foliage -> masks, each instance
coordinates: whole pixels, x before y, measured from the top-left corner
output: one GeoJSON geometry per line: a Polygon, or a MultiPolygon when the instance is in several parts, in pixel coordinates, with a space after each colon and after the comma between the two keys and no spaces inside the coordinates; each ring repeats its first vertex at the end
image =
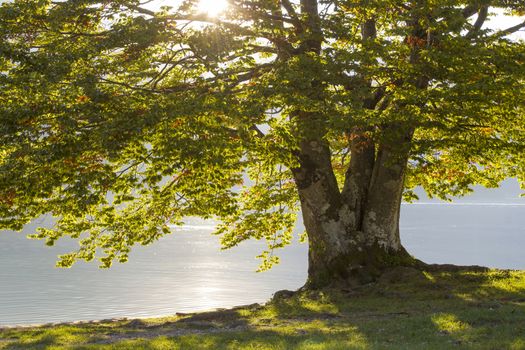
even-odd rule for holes
{"type": "Polygon", "coordinates": [[[266,239],[269,249],[261,255],[268,267],[274,260],[273,249],[289,243],[298,210],[296,189],[290,170],[297,165],[296,153],[299,141],[314,134],[329,142],[338,179],[342,184],[348,164],[352,130],[359,127],[374,143],[389,137],[382,126],[414,129],[406,188],[408,199],[414,186],[421,185],[429,195],[444,198],[469,192],[472,184],[495,186],[506,177],[514,176],[525,183],[525,88],[525,43],[509,36],[525,27],[525,22],[504,30],[491,29],[483,23],[493,8],[523,17],[522,0],[492,1],[437,0],[399,1],[303,1],[233,0],[223,17],[216,18],[194,12],[195,2],[187,0],[174,9],[136,0],[103,1],[89,0],[17,0],[0,5],[0,228],[20,229],[33,218],[49,214],[58,219],[53,229],[41,229],[34,235],[51,245],[63,235],[79,239],[79,250],[61,257],[60,266],[69,266],[79,259],[90,261],[96,257],[108,268],[114,260],[125,261],[133,244],[149,244],[191,215],[222,220],[218,232],[225,247],[235,246],[247,238],[266,239]],[[361,30],[374,20],[376,36],[366,39],[361,30]],[[305,7],[307,3],[319,6],[319,17],[313,18],[305,7]]]}

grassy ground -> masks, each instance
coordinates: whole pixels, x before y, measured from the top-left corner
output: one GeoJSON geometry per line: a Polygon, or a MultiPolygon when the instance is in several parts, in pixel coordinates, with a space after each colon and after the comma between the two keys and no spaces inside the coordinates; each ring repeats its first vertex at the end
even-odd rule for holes
{"type": "Polygon", "coordinates": [[[255,305],[228,310],[175,316],[167,318],[52,326],[48,327],[0,329],[0,349],[260,349],[494,349],[525,349],[525,271],[483,271],[472,269],[445,269],[441,268],[422,273],[409,269],[397,269],[387,274],[377,283],[344,291],[305,292],[291,296],[276,298],[264,306],[255,305]]]}

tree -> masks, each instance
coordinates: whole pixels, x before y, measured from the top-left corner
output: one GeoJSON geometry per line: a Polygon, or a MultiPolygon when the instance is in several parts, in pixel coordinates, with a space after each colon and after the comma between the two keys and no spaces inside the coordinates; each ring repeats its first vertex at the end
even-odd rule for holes
{"type": "Polygon", "coordinates": [[[413,187],[422,186],[429,195],[445,199],[470,192],[473,184],[495,187],[505,177],[516,177],[525,184],[525,42],[511,36],[525,27],[525,21],[505,29],[491,29],[486,23],[494,11],[523,18],[525,7],[521,0],[350,1],[314,0],[231,0],[227,11],[220,18],[197,12],[195,1],[173,2],[175,8],[162,8],[135,0],[104,1],[96,0],[16,0],[0,6],[0,88],[0,227],[15,229],[46,213],[58,219],[53,229],[40,229],[34,236],[51,245],[63,235],[79,239],[79,250],[60,257],[59,266],[71,266],[75,261],[99,259],[106,268],[115,260],[126,261],[132,245],[151,243],[189,216],[221,219],[217,232],[226,249],[250,238],[267,240],[269,249],[261,254],[263,269],[278,261],[272,251],[290,242],[298,211],[302,214],[309,245],[308,287],[315,288],[338,283],[362,283],[376,278],[388,266],[415,264],[400,242],[399,219],[401,199],[414,200],[413,187]]]}

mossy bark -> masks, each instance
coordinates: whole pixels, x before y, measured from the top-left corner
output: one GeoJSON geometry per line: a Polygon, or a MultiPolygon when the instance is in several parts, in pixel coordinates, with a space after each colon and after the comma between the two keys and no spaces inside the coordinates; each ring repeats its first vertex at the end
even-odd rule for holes
{"type": "Polygon", "coordinates": [[[293,170],[300,198],[304,224],[309,238],[309,263],[307,288],[319,288],[329,285],[368,283],[379,277],[385,269],[394,266],[411,265],[416,262],[403,247],[400,240],[399,223],[400,210],[410,137],[410,133],[406,131],[396,134],[397,147],[393,148],[389,147],[390,140],[380,143],[376,152],[374,142],[361,135],[356,136],[352,145],[352,157],[344,185],[340,192],[331,164],[330,151],[327,144],[320,140],[305,141],[301,144],[300,155],[300,167],[293,170]]]}

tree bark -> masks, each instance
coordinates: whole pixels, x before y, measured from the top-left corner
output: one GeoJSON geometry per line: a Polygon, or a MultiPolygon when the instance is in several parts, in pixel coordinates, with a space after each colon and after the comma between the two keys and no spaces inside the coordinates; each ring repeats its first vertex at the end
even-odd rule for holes
{"type": "MultiPolygon", "coordinates": [[[[323,119],[313,113],[297,110],[296,115],[303,140],[300,144],[297,154],[300,166],[292,170],[298,191],[304,223],[309,241],[309,262],[307,288],[319,288],[333,284],[358,284],[372,281],[388,266],[408,264],[412,260],[401,244],[399,234],[399,215],[405,172],[409,151],[411,133],[393,125],[383,127],[382,133],[385,137],[379,142],[372,140],[365,131],[357,127],[351,131],[351,158],[342,191],[340,190],[333,170],[329,145],[321,136],[325,134],[323,119]]],[[[316,0],[300,0],[301,13],[306,16],[303,24],[309,29],[299,51],[320,54],[322,39],[322,34],[316,0]]],[[[363,108],[373,110],[382,98],[382,89],[372,89],[372,81],[363,77],[362,86],[371,93],[363,102],[363,108]]],[[[369,19],[363,23],[361,30],[363,41],[374,39],[377,33],[374,19],[369,19]]],[[[311,81],[311,91],[317,91],[321,85],[318,81],[311,81]]]]}
{"type": "Polygon", "coordinates": [[[343,190],[339,191],[332,167],[328,145],[319,140],[304,141],[300,148],[300,166],[293,171],[299,193],[304,223],[309,238],[309,262],[307,288],[319,288],[329,285],[353,285],[371,282],[380,275],[384,269],[392,266],[412,264],[415,260],[411,258],[401,244],[399,232],[399,215],[411,133],[397,130],[392,140],[381,142],[376,153],[373,141],[357,136],[352,145],[352,157],[343,190]],[[396,147],[388,147],[392,142],[396,142],[396,147]]]}

